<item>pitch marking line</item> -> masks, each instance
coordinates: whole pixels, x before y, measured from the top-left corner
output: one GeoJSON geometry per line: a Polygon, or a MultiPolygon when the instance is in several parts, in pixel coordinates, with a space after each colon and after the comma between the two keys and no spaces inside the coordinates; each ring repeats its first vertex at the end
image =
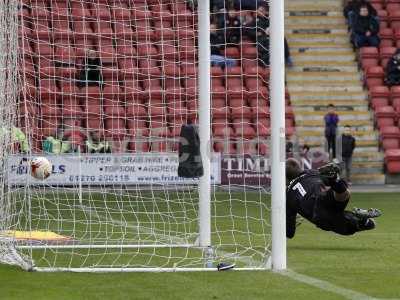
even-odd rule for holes
{"type": "MultiPolygon", "coordinates": [[[[315,287],[325,291],[331,292],[335,294],[340,295],[347,299],[352,300],[384,300],[377,298],[371,297],[365,294],[341,287],[333,284],[329,282],[302,274],[296,272],[292,270],[288,270],[275,273],[286,276],[296,281],[304,283],[315,287]]],[[[129,225],[129,222],[123,222],[115,220],[111,220],[111,222],[111,223],[119,225],[124,225],[128,227],[132,227],[140,231],[144,229],[142,227],[129,225]]],[[[251,258],[236,257],[239,261],[243,261],[251,265],[258,265],[259,262],[251,258]]],[[[177,243],[182,242],[182,238],[170,236],[167,236],[161,233],[162,234],[156,234],[160,237],[164,237],[169,239],[177,243]]],[[[104,220],[105,218],[99,215],[97,212],[90,208],[84,207],[84,211],[90,214],[96,214],[97,217],[104,220]]],[[[149,228],[143,231],[149,234],[149,228]]],[[[400,300],[398,299],[384,299],[387,300],[400,300]]],[[[222,251],[221,252],[222,255],[227,254],[222,251]]],[[[110,220],[106,219],[108,222],[110,220]]],[[[155,234],[154,232],[151,233],[155,234]]]]}
{"type": "Polygon", "coordinates": [[[277,274],[288,277],[297,281],[319,288],[319,289],[343,296],[344,298],[352,300],[380,300],[377,298],[371,297],[365,294],[341,287],[333,284],[329,282],[312,277],[302,274],[296,272],[291,270],[287,270],[285,271],[277,272],[277,274]]]}

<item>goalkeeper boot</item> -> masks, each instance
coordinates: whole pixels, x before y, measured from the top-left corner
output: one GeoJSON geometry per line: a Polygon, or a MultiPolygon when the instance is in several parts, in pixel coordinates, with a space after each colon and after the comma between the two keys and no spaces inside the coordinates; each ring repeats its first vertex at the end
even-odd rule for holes
{"type": "Polygon", "coordinates": [[[371,208],[367,209],[358,208],[354,207],[352,212],[358,217],[363,218],[374,218],[378,217],[382,215],[382,213],[379,209],[375,208],[371,208]]]}
{"type": "Polygon", "coordinates": [[[376,227],[376,223],[375,223],[374,219],[370,218],[366,219],[365,219],[361,221],[360,220],[359,227],[359,231],[370,230],[374,229],[376,227]]]}
{"type": "Polygon", "coordinates": [[[218,272],[219,271],[224,271],[232,269],[235,267],[235,263],[226,263],[222,262],[217,265],[218,272]]]}

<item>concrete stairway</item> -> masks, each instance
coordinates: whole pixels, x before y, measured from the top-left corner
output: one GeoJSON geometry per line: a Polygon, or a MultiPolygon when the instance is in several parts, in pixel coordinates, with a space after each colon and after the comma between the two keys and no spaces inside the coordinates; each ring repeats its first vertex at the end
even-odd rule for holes
{"type": "Polygon", "coordinates": [[[287,70],[286,79],[296,119],[297,136],[301,142],[305,142],[314,147],[325,147],[323,116],[326,112],[326,107],[330,102],[336,105],[340,120],[340,126],[350,125],[353,129],[357,144],[356,152],[353,157],[353,175],[352,182],[357,183],[383,183],[385,179],[383,172],[383,156],[378,147],[378,133],[374,130],[372,113],[368,110],[367,94],[363,88],[360,74],[355,59],[355,54],[349,41],[345,20],[342,14],[342,0],[286,0],[286,34],[295,66],[287,70]]]}

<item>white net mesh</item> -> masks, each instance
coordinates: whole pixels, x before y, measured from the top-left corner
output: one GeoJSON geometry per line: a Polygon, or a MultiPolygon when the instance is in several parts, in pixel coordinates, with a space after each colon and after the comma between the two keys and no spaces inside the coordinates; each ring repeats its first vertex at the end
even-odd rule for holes
{"type": "Polygon", "coordinates": [[[1,5],[1,67],[8,72],[0,72],[1,122],[4,133],[1,137],[2,148],[0,241],[1,261],[44,270],[99,270],[148,268],[201,268],[223,262],[235,262],[239,267],[266,268],[270,252],[269,179],[268,147],[269,125],[267,40],[258,33],[268,19],[261,11],[218,2],[212,9],[212,40],[212,129],[211,146],[215,152],[212,157],[211,237],[212,247],[205,259],[204,249],[198,247],[199,225],[197,181],[178,178],[176,172],[178,160],[178,138],[182,124],[197,123],[198,113],[197,20],[196,3],[183,0],[62,0],[25,0],[18,4],[2,0],[1,5]],[[29,175],[29,159],[38,155],[47,157],[53,164],[53,173],[46,181],[37,181],[29,175]],[[23,134],[18,137],[12,132],[20,128],[23,134]]]}

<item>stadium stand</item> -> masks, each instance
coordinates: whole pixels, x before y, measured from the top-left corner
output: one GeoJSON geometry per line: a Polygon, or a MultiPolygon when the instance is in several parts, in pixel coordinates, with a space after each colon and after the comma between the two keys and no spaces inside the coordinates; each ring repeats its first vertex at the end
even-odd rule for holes
{"type": "Polygon", "coordinates": [[[364,81],[369,93],[370,104],[374,113],[376,126],[380,133],[380,145],[385,154],[385,163],[387,172],[390,174],[400,173],[400,125],[399,121],[400,117],[400,86],[394,85],[390,86],[390,83],[385,80],[385,74],[389,62],[400,46],[400,2],[395,0],[372,0],[371,3],[378,12],[380,23],[380,30],[379,34],[381,42],[379,47],[367,47],[361,48],[358,54],[359,62],[364,74],[364,81]]]}
{"type": "MultiPolygon", "coordinates": [[[[23,57],[21,61],[22,89],[19,107],[29,108],[31,113],[26,115],[21,109],[21,128],[34,127],[33,152],[40,152],[42,143],[47,137],[74,133],[74,141],[82,146],[88,131],[95,131],[111,143],[113,152],[158,151],[176,150],[176,142],[181,124],[196,121],[197,94],[196,83],[197,72],[196,61],[197,57],[195,16],[188,5],[168,0],[158,1],[105,0],[87,1],[59,0],[24,0],[20,9],[19,46],[23,57]],[[87,49],[95,50],[99,58],[105,87],[91,86],[79,86],[77,81],[84,62],[87,49]],[[171,143],[165,143],[165,137],[171,138],[171,143]]],[[[240,34],[240,43],[230,43],[222,51],[224,56],[237,60],[237,66],[226,68],[212,67],[212,102],[214,150],[232,153],[245,151],[250,154],[267,154],[266,141],[270,133],[269,122],[268,68],[257,64],[257,45],[240,34]],[[237,137],[244,137],[248,144],[238,145],[237,137]]],[[[294,131],[294,116],[287,92],[286,97],[286,114],[287,134],[292,135],[294,131]]],[[[237,18],[252,15],[256,11],[234,10],[230,15],[237,18]]]]}

